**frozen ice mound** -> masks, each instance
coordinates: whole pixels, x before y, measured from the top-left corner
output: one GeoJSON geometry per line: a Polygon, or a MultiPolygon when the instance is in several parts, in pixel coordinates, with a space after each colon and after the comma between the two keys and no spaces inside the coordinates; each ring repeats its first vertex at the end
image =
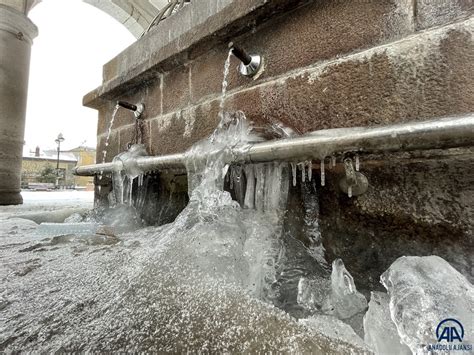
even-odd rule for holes
{"type": "Polygon", "coordinates": [[[402,340],[410,348],[413,353],[426,353],[425,346],[437,343],[436,328],[441,321],[448,318],[455,318],[464,325],[465,331],[464,343],[473,343],[473,329],[474,289],[472,285],[466,278],[443,259],[435,255],[426,257],[406,256],[398,258],[381,277],[381,281],[386,288],[390,296],[390,313],[402,340]]]}
{"type": "Polygon", "coordinates": [[[352,277],[345,267],[341,259],[335,259],[332,264],[332,269],[330,278],[325,278],[323,274],[312,274],[311,278],[303,277],[299,279],[297,299],[297,303],[307,311],[307,315],[315,316],[318,315],[328,315],[339,319],[352,328],[359,337],[363,337],[363,316],[367,308],[367,302],[364,296],[360,293],[357,290],[352,277]]]}
{"type": "Polygon", "coordinates": [[[363,312],[367,309],[367,301],[364,295],[358,292],[355,285],[352,277],[345,267],[342,259],[337,259],[333,261],[331,274],[329,280],[321,277],[305,278],[299,278],[297,303],[309,310],[334,316],[341,320],[345,320],[363,312]]]}
{"type": "Polygon", "coordinates": [[[364,331],[365,335],[364,339],[366,344],[377,354],[387,354],[408,355],[412,353],[406,345],[402,343],[395,324],[390,318],[389,297],[386,293],[380,292],[372,292],[369,304],[369,308],[364,317],[364,331]]]}
{"type": "Polygon", "coordinates": [[[332,262],[331,283],[331,291],[323,306],[323,312],[329,314],[333,315],[342,320],[350,318],[365,311],[368,307],[366,297],[357,291],[353,278],[345,267],[343,262],[341,259],[337,259],[332,262]]]}

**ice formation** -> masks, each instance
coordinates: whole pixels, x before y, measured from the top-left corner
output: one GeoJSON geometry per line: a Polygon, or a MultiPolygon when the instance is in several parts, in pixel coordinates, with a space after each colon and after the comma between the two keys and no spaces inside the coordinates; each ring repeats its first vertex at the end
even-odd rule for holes
{"type": "Polygon", "coordinates": [[[357,290],[352,277],[345,267],[341,259],[337,259],[332,263],[331,284],[331,292],[323,307],[323,309],[326,313],[335,315],[338,319],[347,319],[352,317],[359,313],[364,312],[367,308],[367,299],[360,293],[357,290]]]}
{"type": "MultiPolygon", "coordinates": [[[[301,319],[300,322],[318,332],[323,334],[329,338],[338,341],[344,341],[351,344],[356,344],[361,348],[366,350],[365,353],[370,353],[370,350],[364,342],[364,340],[359,337],[349,325],[338,319],[332,316],[326,315],[314,315],[310,317],[305,319],[301,319]]],[[[379,353],[382,354],[389,354],[387,353],[379,353]]]]}
{"type": "MultiPolygon", "coordinates": [[[[297,282],[301,275],[325,271],[301,244],[283,232],[281,215],[289,184],[287,167],[282,164],[259,164],[241,169],[233,167],[233,188],[245,188],[244,209],[223,189],[225,176],[229,171],[228,160],[229,148],[247,144],[253,137],[241,115],[226,116],[212,136],[194,146],[188,154],[190,202],[173,223],[159,227],[142,228],[132,232],[115,235],[65,236],[43,238],[30,233],[21,245],[0,248],[0,260],[15,260],[1,268],[0,304],[2,313],[0,351],[109,351],[238,352],[271,351],[337,353],[363,351],[359,344],[349,344],[346,339],[331,338],[310,330],[283,310],[297,306],[297,282]],[[283,302],[293,297],[295,301],[283,302]]],[[[128,193],[119,188],[124,176],[117,176],[116,205],[101,218],[110,225],[125,218],[120,209],[133,210],[128,193]]]]}
{"type": "Polygon", "coordinates": [[[299,279],[298,285],[298,289],[297,302],[307,310],[316,312],[321,310],[323,303],[327,296],[327,291],[330,285],[329,280],[322,278],[309,279],[304,277],[299,279]]]}
{"type": "Polygon", "coordinates": [[[122,205],[126,202],[130,207],[132,204],[132,188],[134,180],[137,178],[143,183],[143,172],[136,166],[136,158],[147,155],[145,146],[141,144],[135,144],[130,147],[130,149],[114,157],[113,162],[119,162],[123,164],[124,169],[113,172],[113,179],[114,189],[109,198],[112,206],[118,205],[122,205]]]}
{"type": "Polygon", "coordinates": [[[365,343],[377,354],[389,354],[408,355],[412,353],[406,345],[402,343],[395,324],[391,319],[389,305],[389,297],[386,293],[380,292],[373,292],[372,291],[368,310],[364,317],[364,323],[365,343]]]}
{"type": "Polygon", "coordinates": [[[473,331],[474,287],[467,279],[442,258],[433,255],[424,257],[412,256],[398,258],[382,276],[381,280],[390,295],[390,310],[391,318],[395,324],[402,341],[410,348],[413,353],[426,353],[428,345],[437,343],[436,328],[441,321],[448,318],[453,318],[465,325],[466,331],[464,339],[465,344],[473,344],[473,331]]]}

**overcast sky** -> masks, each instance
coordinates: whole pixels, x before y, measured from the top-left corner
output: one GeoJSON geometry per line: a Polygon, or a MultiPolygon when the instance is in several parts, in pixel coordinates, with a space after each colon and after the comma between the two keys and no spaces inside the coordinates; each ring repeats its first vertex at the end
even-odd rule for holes
{"type": "Polygon", "coordinates": [[[38,145],[43,149],[56,147],[54,141],[60,131],[65,138],[62,149],[74,148],[85,141],[87,146],[96,147],[97,111],[82,106],[82,97],[101,84],[103,65],[135,41],[131,33],[121,24],[105,13],[79,0],[44,0],[30,11],[29,17],[39,28],[39,35],[34,41],[32,51],[25,136],[26,147],[33,149],[38,145]]]}

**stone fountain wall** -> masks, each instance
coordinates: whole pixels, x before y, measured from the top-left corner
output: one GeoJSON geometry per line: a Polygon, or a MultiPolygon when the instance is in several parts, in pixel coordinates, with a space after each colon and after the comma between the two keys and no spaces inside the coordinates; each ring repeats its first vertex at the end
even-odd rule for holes
{"type": "MultiPolygon", "coordinates": [[[[145,142],[150,154],[155,155],[183,152],[198,140],[208,136],[216,126],[227,45],[231,40],[249,51],[264,55],[264,69],[255,80],[239,76],[236,69],[238,61],[232,57],[226,110],[241,110],[259,126],[278,121],[301,133],[326,128],[364,126],[433,118],[442,116],[474,112],[474,6],[472,0],[345,0],[294,1],[236,0],[206,1],[195,0],[151,31],[104,66],[103,85],[84,97],[84,104],[99,110],[97,160],[101,162],[103,149],[107,149],[107,160],[126,149],[134,134],[133,115],[120,109],[113,127],[109,147],[104,147],[106,132],[116,100],[145,103],[145,142]]],[[[471,149],[363,157],[361,170],[369,177],[370,186],[368,193],[352,200],[338,191],[337,184],[342,174],[340,166],[327,172],[327,187],[317,189],[320,202],[319,221],[328,258],[343,257],[350,272],[370,274],[368,289],[378,284],[378,274],[398,256],[403,254],[422,255],[435,253],[449,260],[472,280],[472,267],[468,250],[472,247],[474,224],[474,162],[471,149]]],[[[305,198],[300,186],[292,189],[290,202],[297,208],[305,198]]],[[[107,189],[103,188],[98,198],[104,200],[107,189]]]]}

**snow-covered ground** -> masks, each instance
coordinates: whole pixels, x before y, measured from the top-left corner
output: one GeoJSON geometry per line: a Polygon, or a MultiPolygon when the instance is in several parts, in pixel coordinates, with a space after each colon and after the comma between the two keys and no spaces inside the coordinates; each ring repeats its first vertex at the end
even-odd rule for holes
{"type": "Polygon", "coordinates": [[[61,190],[57,191],[24,191],[21,193],[23,197],[24,201],[24,205],[32,205],[48,203],[71,204],[75,204],[79,203],[86,204],[92,204],[93,202],[94,192],[92,191],[61,190]]]}
{"type": "Polygon", "coordinates": [[[16,217],[25,214],[59,210],[62,209],[93,209],[94,191],[88,191],[61,190],[63,191],[22,191],[22,195],[24,202],[22,205],[12,206],[0,206],[0,220],[7,218],[16,217]]]}

